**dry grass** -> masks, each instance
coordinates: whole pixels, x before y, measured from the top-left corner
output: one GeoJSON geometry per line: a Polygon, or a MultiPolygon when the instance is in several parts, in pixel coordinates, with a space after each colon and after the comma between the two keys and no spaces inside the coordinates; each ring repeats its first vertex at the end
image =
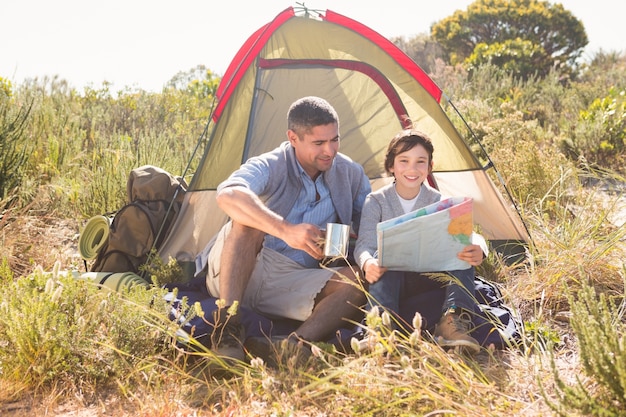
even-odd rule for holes
{"type": "Polygon", "coordinates": [[[59,218],[46,210],[47,198],[40,196],[26,208],[19,210],[10,209],[5,211],[0,218],[0,259],[6,259],[15,277],[27,275],[33,271],[36,265],[40,265],[45,270],[51,270],[55,262],[61,262],[64,268],[69,269],[84,270],[84,266],[77,248],[81,224],[80,219],[59,218]]]}
{"type": "MultiPolygon", "coordinates": [[[[585,197],[581,201],[599,208],[593,213],[568,207],[569,224],[559,217],[564,213],[554,213],[559,228],[542,230],[540,220],[534,222],[536,252],[542,255],[523,267],[509,268],[501,266],[505,296],[518,306],[525,321],[537,324],[535,336],[558,336],[559,342],[552,350],[542,343],[529,343],[520,350],[486,351],[471,359],[445,352],[428,341],[382,338],[385,353],[361,354],[347,357],[324,352],[306,369],[270,369],[257,362],[240,367],[238,376],[225,378],[208,374],[189,375],[181,362],[175,362],[156,379],[152,377],[140,385],[128,385],[133,378],[97,392],[83,393],[75,389],[48,387],[33,391],[30,387],[0,386],[0,415],[13,417],[36,415],[93,417],[98,416],[210,416],[284,415],[297,416],[389,415],[470,416],[545,416],[554,414],[545,400],[558,401],[550,358],[552,353],[560,379],[573,384],[578,377],[593,388],[593,379],[582,372],[575,338],[567,320],[568,305],[565,300],[565,286],[576,287],[584,275],[611,294],[623,293],[623,281],[617,266],[624,257],[622,227],[597,226],[597,215],[615,218],[616,202],[582,189],[585,197]],[[613,238],[605,243],[588,235],[594,231],[613,238]]],[[[59,218],[31,211],[27,213],[7,213],[2,219],[2,256],[8,260],[14,276],[27,275],[38,264],[49,270],[59,260],[63,269],[79,269],[83,267],[77,256],[79,221],[59,218]]]]}

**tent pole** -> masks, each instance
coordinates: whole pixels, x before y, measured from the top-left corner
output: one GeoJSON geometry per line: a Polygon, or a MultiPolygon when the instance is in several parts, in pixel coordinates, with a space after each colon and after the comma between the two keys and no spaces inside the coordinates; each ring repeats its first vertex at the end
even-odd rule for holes
{"type": "MultiPolygon", "coordinates": [[[[182,174],[183,180],[191,166],[191,164],[201,144],[206,138],[210,123],[212,119],[215,106],[216,99],[214,95],[211,106],[211,110],[206,124],[200,136],[184,170],[182,174]]],[[[174,203],[181,189],[180,185],[175,191],[169,203],[166,213],[153,242],[151,249],[148,254],[146,264],[148,264],[152,259],[153,254],[164,228],[166,220],[171,212],[174,203]]],[[[141,277],[146,278],[143,273],[141,277]]]]}
{"type": "Polygon", "coordinates": [[[533,241],[531,234],[522,216],[516,201],[511,194],[502,176],[496,167],[479,138],[478,138],[461,113],[447,95],[443,94],[447,103],[449,103],[461,120],[474,140],[479,146],[488,162],[483,168],[485,170],[492,168],[500,183],[504,189],[510,201],[513,205],[520,218],[521,221],[531,242],[533,241]]]}
{"type": "Polygon", "coordinates": [[[191,163],[197,152],[203,140],[206,138],[209,126],[212,119],[215,106],[216,99],[214,95],[211,106],[211,110],[206,124],[202,133],[200,136],[194,149],[183,172],[182,177],[184,178],[190,168],[191,163]]]}

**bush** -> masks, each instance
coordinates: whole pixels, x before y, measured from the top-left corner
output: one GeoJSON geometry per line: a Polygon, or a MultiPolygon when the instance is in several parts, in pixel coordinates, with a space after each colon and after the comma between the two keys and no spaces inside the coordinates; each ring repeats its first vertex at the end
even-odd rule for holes
{"type": "MultiPolygon", "coordinates": [[[[508,188],[517,201],[531,207],[547,194],[550,189],[560,178],[563,172],[570,164],[554,145],[552,141],[545,138],[545,134],[536,121],[525,121],[522,113],[509,103],[505,103],[500,106],[503,116],[491,118],[471,125],[475,133],[484,146],[487,153],[501,173],[508,188]]],[[[498,183],[497,178],[493,181],[498,183]]]]}
{"type": "Polygon", "coordinates": [[[121,293],[100,290],[90,282],[76,279],[71,275],[56,271],[45,273],[40,269],[31,275],[9,282],[5,280],[0,290],[0,365],[0,374],[5,381],[25,384],[30,387],[49,386],[65,387],[67,391],[77,387],[94,388],[115,378],[126,379],[128,375],[134,374],[139,363],[146,362],[158,363],[158,356],[164,354],[171,339],[169,329],[171,323],[166,316],[167,308],[156,290],[137,288],[121,293]]]}
{"type": "Polygon", "coordinates": [[[17,188],[21,185],[26,163],[30,152],[24,133],[28,120],[32,105],[19,106],[12,96],[11,84],[0,76],[0,209],[8,206],[13,198],[17,188]]]}
{"type": "Polygon", "coordinates": [[[579,122],[571,141],[564,142],[565,150],[583,158],[596,167],[613,168],[623,172],[626,159],[625,153],[626,147],[626,89],[611,88],[605,97],[595,99],[586,109],[580,112],[579,122]]]}
{"type": "Polygon", "coordinates": [[[578,300],[570,296],[573,314],[571,324],[578,339],[581,363],[587,378],[577,377],[574,385],[567,384],[559,375],[553,363],[553,367],[559,395],[559,403],[550,403],[561,416],[570,416],[572,408],[587,416],[622,416],[626,405],[626,328],[624,321],[625,306],[622,299],[615,302],[602,294],[598,296],[591,285],[585,285],[578,294],[578,300]]]}

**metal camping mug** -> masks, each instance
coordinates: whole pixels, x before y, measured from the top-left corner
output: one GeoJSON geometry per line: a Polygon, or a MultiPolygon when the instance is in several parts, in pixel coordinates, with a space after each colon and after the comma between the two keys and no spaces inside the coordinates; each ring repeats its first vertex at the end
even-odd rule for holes
{"type": "Polygon", "coordinates": [[[346,257],[348,252],[350,226],[336,223],[327,223],[324,248],[324,257],[346,257]]]}

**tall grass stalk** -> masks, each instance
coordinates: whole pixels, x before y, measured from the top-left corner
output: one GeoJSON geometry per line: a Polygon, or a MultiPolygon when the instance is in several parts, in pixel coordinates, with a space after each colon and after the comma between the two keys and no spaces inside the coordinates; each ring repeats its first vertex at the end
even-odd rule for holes
{"type": "Polygon", "coordinates": [[[436,415],[498,416],[511,415],[524,409],[527,405],[524,401],[505,396],[472,359],[446,352],[431,342],[417,337],[400,336],[394,333],[379,336],[380,349],[351,356],[345,356],[330,351],[318,350],[314,361],[305,370],[284,369],[279,372],[265,367],[264,363],[253,360],[242,380],[230,394],[230,404],[235,403],[234,415],[284,415],[297,410],[307,415],[364,416],[436,415]]]}
{"type": "Polygon", "coordinates": [[[548,310],[567,309],[567,293],[562,290],[567,287],[571,292],[581,288],[588,281],[603,291],[608,291],[614,295],[623,293],[623,282],[620,269],[623,258],[623,242],[626,236],[626,228],[613,226],[608,219],[617,208],[614,200],[608,199],[596,188],[583,187],[576,178],[577,171],[566,171],[531,211],[527,211],[522,214],[531,227],[534,246],[531,251],[531,262],[521,267],[516,272],[525,279],[516,279],[510,292],[523,301],[546,299],[548,310]]]}

